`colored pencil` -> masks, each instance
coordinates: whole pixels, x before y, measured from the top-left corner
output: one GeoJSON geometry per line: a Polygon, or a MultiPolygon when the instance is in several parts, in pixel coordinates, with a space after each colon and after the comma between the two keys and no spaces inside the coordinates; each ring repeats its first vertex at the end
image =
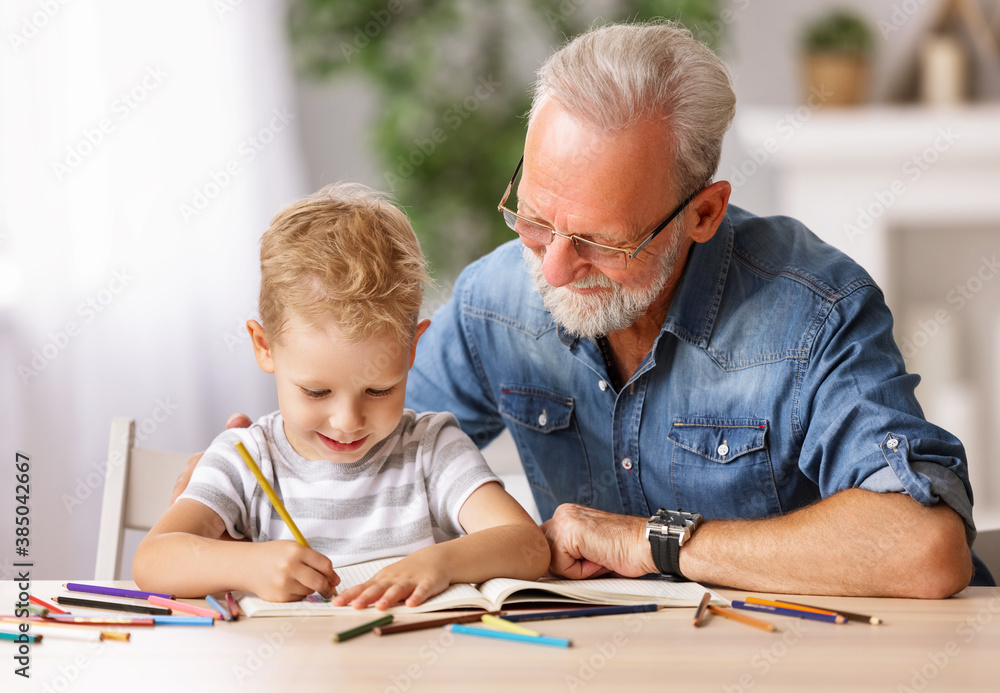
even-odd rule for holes
{"type": "Polygon", "coordinates": [[[119,618],[109,617],[88,617],[73,615],[50,615],[45,621],[53,621],[63,623],[87,625],[113,625],[136,626],[154,626],[154,618],[172,618],[170,617],[137,617],[133,618],[123,617],[119,618]]]}
{"type": "Polygon", "coordinates": [[[235,444],[246,465],[257,479],[258,483],[269,499],[273,506],[285,523],[295,538],[296,542],[305,547],[310,546],[302,534],[265,477],[241,441],[235,444]]]}
{"type": "Polygon", "coordinates": [[[59,608],[36,597],[29,595],[29,600],[36,605],[47,609],[51,612],[59,614],[66,614],[69,613],[59,608]]]}
{"type": "Polygon", "coordinates": [[[38,606],[34,604],[29,604],[25,607],[27,611],[32,614],[39,617],[45,617],[49,615],[50,609],[43,607],[38,606]]]}
{"type": "Polygon", "coordinates": [[[235,620],[239,620],[240,613],[236,601],[231,592],[226,592],[226,602],[234,621],[235,620]]]}
{"type": "MultiPolygon", "coordinates": [[[[477,613],[411,622],[402,624],[395,624],[383,627],[377,627],[373,629],[374,635],[379,636],[388,635],[405,632],[434,628],[454,623],[467,623],[476,622],[480,620],[482,612],[477,613]]],[[[503,612],[489,612],[496,615],[503,612]]]]}
{"type": "Polygon", "coordinates": [[[711,604],[706,607],[710,612],[741,623],[769,632],[773,632],[775,628],[774,624],[734,611],[720,608],[711,604]]]}
{"type": "MultiPolygon", "coordinates": [[[[263,475],[260,469],[241,441],[234,443],[245,463],[257,480],[259,485],[269,499],[272,505],[293,535],[297,543],[308,548],[311,548],[307,541],[267,480],[263,475]]],[[[337,596],[338,592],[335,587],[332,595],[337,596]]]]}
{"type": "Polygon", "coordinates": [[[711,594],[709,592],[705,592],[697,608],[696,613],[693,619],[693,625],[696,627],[700,627],[702,623],[706,610],[711,598],[711,594]]]}
{"type": "Polygon", "coordinates": [[[828,613],[835,613],[843,616],[849,621],[868,623],[872,625],[878,625],[884,622],[880,617],[869,615],[850,612],[839,609],[825,609],[821,607],[810,606],[798,603],[781,600],[765,600],[754,597],[747,597],[746,601],[753,603],[768,603],[777,606],[789,607],[828,613]]]}
{"type": "Polygon", "coordinates": [[[731,604],[733,608],[744,610],[770,613],[778,615],[788,616],[818,621],[838,624],[842,624],[846,623],[846,618],[839,614],[833,614],[819,613],[792,608],[786,608],[762,604],[753,603],[749,603],[739,600],[733,600],[731,604]]]}
{"type": "Polygon", "coordinates": [[[104,637],[101,631],[90,630],[77,628],[63,624],[30,624],[31,631],[51,638],[87,641],[102,641],[104,637]]]}
{"type": "Polygon", "coordinates": [[[170,609],[153,606],[90,599],[73,597],[67,597],[64,596],[52,598],[55,602],[61,605],[84,607],[150,615],[171,615],[170,609]]]}
{"type": "Polygon", "coordinates": [[[779,600],[769,600],[751,596],[748,596],[745,600],[746,603],[751,603],[786,608],[794,608],[802,611],[806,611],[816,613],[832,615],[839,613],[832,610],[778,601],[779,600]]]}
{"type": "Polygon", "coordinates": [[[213,626],[217,618],[205,616],[181,616],[174,615],[170,616],[158,616],[153,618],[155,625],[174,625],[197,626],[213,626]]]}
{"type": "Polygon", "coordinates": [[[511,622],[573,618],[619,614],[658,611],[661,607],[655,604],[642,604],[638,605],[607,606],[572,608],[556,611],[514,614],[508,613],[503,615],[504,619],[511,622]]]}
{"type": "Polygon", "coordinates": [[[12,641],[36,643],[41,642],[43,635],[33,635],[25,633],[13,633],[2,631],[0,631],[0,640],[8,640],[12,641]]]}
{"type": "Polygon", "coordinates": [[[504,631],[512,633],[517,633],[529,636],[538,637],[543,635],[539,632],[506,620],[497,616],[489,614],[485,614],[481,616],[481,621],[485,624],[504,631]]]}
{"type": "Polygon", "coordinates": [[[173,598],[175,595],[143,591],[78,583],[71,582],[62,586],[69,591],[83,592],[107,596],[142,599],[147,599],[151,594],[165,598],[173,598]]]}
{"type": "Polygon", "coordinates": [[[151,595],[147,599],[151,604],[168,608],[173,610],[180,611],[202,617],[215,618],[221,618],[221,615],[215,610],[188,604],[175,600],[162,598],[155,595],[151,595]]]}
{"type": "Polygon", "coordinates": [[[335,634],[331,640],[335,643],[343,642],[373,630],[374,628],[389,624],[393,621],[393,616],[389,614],[381,617],[345,631],[335,634]]]}
{"type": "Polygon", "coordinates": [[[572,643],[568,639],[543,636],[532,636],[504,631],[457,624],[451,624],[443,627],[454,633],[489,638],[522,642],[531,644],[558,647],[570,647],[572,643]]]}
{"type": "MultiPolygon", "coordinates": [[[[80,630],[76,624],[59,622],[47,618],[45,619],[36,618],[0,617],[0,622],[9,623],[16,623],[27,622],[33,624],[32,628],[38,626],[46,628],[51,628],[71,630],[80,630]]],[[[124,640],[130,640],[130,632],[99,630],[105,639],[124,640]]]]}
{"type": "Polygon", "coordinates": [[[209,594],[210,595],[206,595],[206,600],[212,608],[219,612],[223,619],[227,621],[231,621],[233,617],[228,608],[223,606],[214,596],[209,594]]]}

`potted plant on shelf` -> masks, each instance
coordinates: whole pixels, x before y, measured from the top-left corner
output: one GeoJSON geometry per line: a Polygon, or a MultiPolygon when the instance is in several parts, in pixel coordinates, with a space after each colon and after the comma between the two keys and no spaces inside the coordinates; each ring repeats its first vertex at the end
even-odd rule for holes
{"type": "Polygon", "coordinates": [[[825,106],[844,106],[861,104],[867,96],[869,65],[873,42],[873,36],[868,22],[858,14],[845,10],[837,10],[812,22],[806,27],[802,41],[807,94],[817,94],[819,103],[825,106]]]}

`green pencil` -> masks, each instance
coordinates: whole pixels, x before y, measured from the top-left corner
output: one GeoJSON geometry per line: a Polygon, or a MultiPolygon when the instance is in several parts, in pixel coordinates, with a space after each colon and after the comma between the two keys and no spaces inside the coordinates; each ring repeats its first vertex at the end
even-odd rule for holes
{"type": "Polygon", "coordinates": [[[351,629],[335,634],[331,640],[335,643],[342,642],[366,633],[377,627],[389,624],[393,621],[393,616],[389,614],[351,629]]]}

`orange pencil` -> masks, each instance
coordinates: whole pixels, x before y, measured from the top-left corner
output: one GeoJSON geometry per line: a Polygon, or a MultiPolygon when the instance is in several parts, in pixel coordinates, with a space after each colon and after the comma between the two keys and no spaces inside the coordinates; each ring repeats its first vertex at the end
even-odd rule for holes
{"type": "Polygon", "coordinates": [[[213,609],[195,606],[171,599],[168,599],[154,595],[151,595],[146,599],[152,604],[169,608],[199,616],[217,619],[221,619],[222,615],[213,609]]]}
{"type": "Polygon", "coordinates": [[[770,600],[749,596],[745,600],[746,602],[782,608],[791,609],[827,615],[838,615],[839,612],[804,605],[790,602],[786,602],[774,600],[770,600]]]}
{"type": "Polygon", "coordinates": [[[769,632],[773,632],[775,628],[774,624],[730,610],[723,609],[711,604],[706,607],[711,612],[732,620],[769,632]]]}

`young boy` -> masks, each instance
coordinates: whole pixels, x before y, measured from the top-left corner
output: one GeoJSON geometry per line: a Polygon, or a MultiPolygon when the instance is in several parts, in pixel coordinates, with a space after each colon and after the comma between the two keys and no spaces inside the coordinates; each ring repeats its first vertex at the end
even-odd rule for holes
{"type": "Polygon", "coordinates": [[[546,571],[550,553],[539,527],[503,488],[451,414],[415,413],[404,408],[405,384],[419,338],[430,322],[417,319],[426,280],[424,257],[405,215],[383,197],[362,186],[330,185],[278,214],[261,240],[260,320],[246,323],[259,367],[276,378],[279,408],[249,428],[227,430],[206,450],[185,491],[143,539],[133,563],[134,580],[143,589],[194,597],[234,589],[249,590],[270,601],[293,601],[315,592],[329,598],[340,580],[333,567],[391,556],[407,556],[336,598],[334,604],[385,609],[400,602],[413,607],[456,582],[480,582],[499,575],[534,580],[546,571]],[[312,548],[297,544],[233,445],[242,440],[312,548]],[[224,533],[253,543],[222,540],[224,533]]]}

